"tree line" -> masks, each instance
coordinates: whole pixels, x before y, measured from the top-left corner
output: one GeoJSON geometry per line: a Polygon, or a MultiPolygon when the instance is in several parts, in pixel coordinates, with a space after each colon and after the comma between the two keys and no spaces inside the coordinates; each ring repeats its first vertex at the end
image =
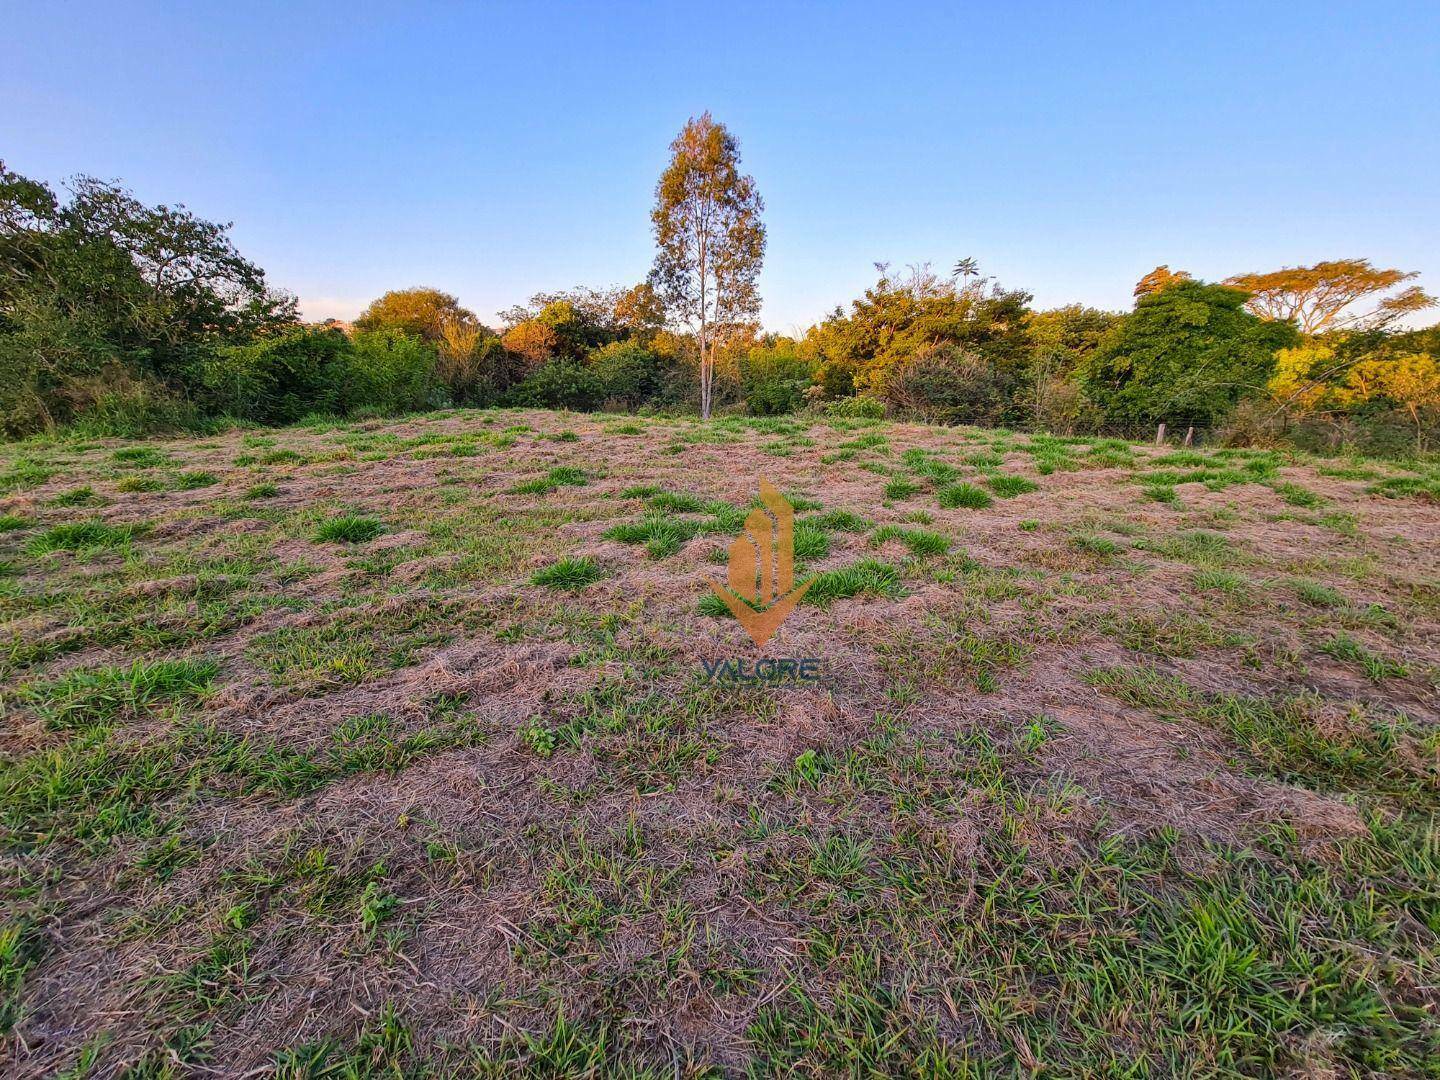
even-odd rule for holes
{"type": "Polygon", "coordinates": [[[400,288],[375,299],[351,325],[301,323],[294,298],[268,286],[263,271],[235,250],[226,226],[202,220],[183,207],[146,206],[119,185],[84,176],[72,182],[64,199],[48,186],[0,166],[0,428],[11,437],[67,426],[98,435],[136,435],[233,423],[286,424],[312,414],[381,415],[463,404],[778,414],[803,410],[1038,427],[1065,433],[1166,422],[1222,429],[1235,442],[1287,438],[1321,447],[1424,450],[1440,425],[1440,327],[1405,331],[1400,321],[1435,304],[1409,273],[1350,258],[1206,282],[1161,265],[1137,282],[1132,310],[1114,313],[1076,305],[1037,311],[1030,293],[998,283],[967,257],[947,271],[876,264],[875,284],[795,338],[760,331],[758,282],[766,247],[762,200],[731,132],[707,114],[691,120],[673,142],[651,216],[657,255],[648,279],[628,287],[538,293],[488,326],[451,294],[429,287],[400,288]]]}

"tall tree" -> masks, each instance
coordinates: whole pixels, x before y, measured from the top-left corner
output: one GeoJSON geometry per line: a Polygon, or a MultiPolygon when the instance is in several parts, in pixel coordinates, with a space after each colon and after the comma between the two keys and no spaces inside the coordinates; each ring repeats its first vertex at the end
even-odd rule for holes
{"type": "Polygon", "coordinates": [[[1309,335],[1335,330],[1382,329],[1403,316],[1432,306],[1437,302],[1417,286],[1410,286],[1393,295],[1381,298],[1371,310],[1355,311],[1352,307],[1367,298],[1375,298],[1402,283],[1414,279],[1418,273],[1376,268],[1368,260],[1347,259],[1321,262],[1309,267],[1283,268],[1274,272],[1241,274],[1224,282],[1251,294],[1246,308],[1265,319],[1293,321],[1302,333],[1309,335]]]}
{"type": "Polygon", "coordinates": [[[758,316],[760,301],[756,282],[763,262],[766,234],[760,216],[764,204],[751,177],[740,174],[738,141],[707,112],[689,121],[671,145],[672,159],[658,182],[652,219],[658,248],[652,276],[672,313],[696,330],[699,352],[701,415],[707,419],[711,412],[717,343],[758,316]]]}
{"type": "Polygon", "coordinates": [[[11,172],[0,161],[0,430],[20,435],[70,418],[88,394],[83,385],[110,370],[175,389],[193,384],[214,349],[283,330],[295,321],[295,299],[269,289],[262,270],[238,253],[224,225],[201,219],[183,206],[146,206],[120,185],[82,176],[71,181],[69,201],[62,201],[48,185],[11,172]]]}
{"type": "Polygon", "coordinates": [[[1133,313],[1106,335],[1097,349],[1082,362],[1078,373],[1084,394],[1114,419],[1137,421],[1186,420],[1208,422],[1225,413],[1243,396],[1265,389],[1274,371],[1276,350],[1295,345],[1298,335],[1288,323],[1263,320],[1243,309],[1248,295],[1239,289],[1196,281],[1179,281],[1140,299],[1133,313]]]}

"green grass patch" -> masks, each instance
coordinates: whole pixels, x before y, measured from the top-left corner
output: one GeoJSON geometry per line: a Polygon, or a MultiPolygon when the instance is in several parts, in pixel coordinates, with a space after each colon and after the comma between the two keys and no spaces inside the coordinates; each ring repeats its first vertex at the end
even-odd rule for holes
{"type": "Polygon", "coordinates": [[[700,532],[699,524],[688,519],[671,516],[653,514],[636,521],[617,525],[606,531],[605,538],[631,544],[642,544],[652,558],[663,558],[673,554],[686,542],[700,532]]]}
{"type": "Polygon", "coordinates": [[[511,489],[512,494],[543,494],[552,492],[564,486],[582,486],[588,483],[588,477],[584,470],[577,467],[565,466],[558,466],[550,469],[545,476],[525,482],[511,489]]]}
{"type": "Polygon", "coordinates": [[[119,548],[128,544],[143,531],[143,526],[129,525],[112,525],[96,520],[54,526],[32,539],[28,547],[31,554],[40,555],[58,551],[81,552],[119,548]]]}
{"type": "Polygon", "coordinates": [[[861,596],[897,597],[903,592],[898,569],[880,560],[863,559],[851,565],[822,572],[812,576],[810,586],[803,598],[803,602],[824,607],[836,600],[861,596]]]}
{"type": "Polygon", "coordinates": [[[899,540],[916,556],[929,556],[945,554],[951,549],[952,542],[949,538],[939,533],[922,529],[908,529],[895,525],[886,525],[875,530],[870,539],[871,543],[877,545],[893,540],[899,540]]]}
{"type": "Polygon", "coordinates": [[[559,590],[576,590],[586,587],[604,576],[604,571],[593,559],[588,557],[565,557],[534,574],[531,579],[532,584],[559,590]]]}
{"type": "Polygon", "coordinates": [[[992,496],[982,489],[970,483],[960,482],[940,488],[936,494],[939,506],[946,509],[962,508],[975,509],[987,508],[993,504],[992,496]]]}
{"type": "Polygon", "coordinates": [[[1033,492],[1039,490],[1039,484],[1025,477],[1011,474],[994,474],[987,477],[985,482],[995,494],[1003,498],[1009,498],[1033,492]]]}
{"type": "Polygon", "coordinates": [[[377,518],[363,515],[345,515],[329,519],[319,524],[313,535],[315,542],[354,544],[366,543],[380,536],[384,531],[384,526],[377,518]]]}

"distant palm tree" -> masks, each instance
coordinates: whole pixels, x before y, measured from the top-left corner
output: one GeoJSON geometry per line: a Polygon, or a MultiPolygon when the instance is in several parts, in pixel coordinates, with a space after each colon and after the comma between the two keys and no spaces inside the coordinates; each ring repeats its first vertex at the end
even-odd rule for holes
{"type": "Polygon", "coordinates": [[[978,276],[979,272],[978,262],[973,258],[968,257],[958,260],[952,271],[952,277],[963,277],[968,278],[978,276]]]}

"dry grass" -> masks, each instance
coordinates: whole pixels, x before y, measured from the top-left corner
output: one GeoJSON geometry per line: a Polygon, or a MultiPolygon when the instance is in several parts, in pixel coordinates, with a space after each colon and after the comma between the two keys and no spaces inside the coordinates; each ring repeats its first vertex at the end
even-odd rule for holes
{"type": "Polygon", "coordinates": [[[537,412],[451,412],[399,421],[314,426],[153,445],[33,443],[0,451],[0,582],[6,722],[0,742],[4,920],[0,930],[0,1064],[7,1075],[138,1075],[684,1074],[1435,1075],[1440,848],[1436,833],[1440,638],[1440,507],[1424,496],[1435,474],[1373,463],[1347,471],[1268,454],[1195,452],[871,422],[645,420],[537,412]],[[755,649],[708,590],[764,474],[799,505],[802,572],[818,582],[763,655],[823,658],[823,686],[725,685],[705,680],[701,660],[755,658],[755,649]]]}

